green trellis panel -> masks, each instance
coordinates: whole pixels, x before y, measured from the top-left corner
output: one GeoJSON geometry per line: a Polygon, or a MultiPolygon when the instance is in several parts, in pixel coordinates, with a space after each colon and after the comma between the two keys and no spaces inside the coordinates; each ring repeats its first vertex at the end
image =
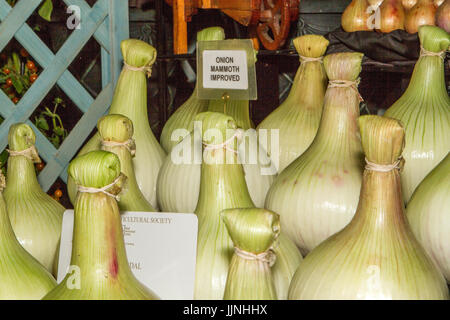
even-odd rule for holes
{"type": "Polygon", "coordinates": [[[98,118],[107,112],[112,99],[114,87],[121,71],[122,59],[120,48],[120,42],[129,37],[128,0],[99,0],[91,7],[83,0],[64,0],[67,6],[74,5],[80,9],[81,17],[80,29],[73,30],[70,36],[55,55],[40,39],[26,23],[27,19],[39,6],[43,0],[20,0],[12,9],[5,0],[0,0],[0,52],[14,36],[44,69],[36,82],[28,90],[18,104],[14,105],[6,95],[0,89],[0,115],[5,119],[0,128],[0,151],[6,147],[8,131],[11,125],[18,122],[25,122],[33,128],[37,137],[36,144],[40,155],[47,164],[39,176],[39,181],[43,189],[47,191],[59,176],[67,182],[67,166],[89,134],[95,128],[98,118]],[[58,149],[53,146],[48,140],[32,123],[29,118],[55,84],[59,86],[84,114],[58,149]],[[94,37],[101,47],[102,79],[102,90],[95,100],[67,69],[91,37],[94,37]]]}

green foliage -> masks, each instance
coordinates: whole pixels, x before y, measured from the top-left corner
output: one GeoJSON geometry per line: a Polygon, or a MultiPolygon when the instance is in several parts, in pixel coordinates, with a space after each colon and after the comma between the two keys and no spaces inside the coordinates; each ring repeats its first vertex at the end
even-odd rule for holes
{"type": "Polygon", "coordinates": [[[51,16],[53,9],[53,5],[52,0],[45,0],[45,1],[40,8],[38,12],[41,17],[47,21],[51,22],[51,16]]]}
{"type": "MultiPolygon", "coordinates": [[[[43,4],[41,6],[38,11],[38,13],[41,17],[47,21],[51,22],[51,15],[53,11],[53,4],[52,0],[45,0],[43,4]]],[[[7,0],[8,4],[12,7],[19,1],[17,0],[7,0]]]]}
{"type": "Polygon", "coordinates": [[[52,111],[48,107],[44,107],[44,109],[34,120],[36,126],[51,142],[58,149],[62,142],[68,135],[68,131],[64,127],[61,117],[58,115],[57,111],[59,106],[65,108],[65,104],[61,98],[58,97],[53,100],[54,106],[52,111]],[[52,126],[48,125],[50,120],[51,125],[52,126]]]}

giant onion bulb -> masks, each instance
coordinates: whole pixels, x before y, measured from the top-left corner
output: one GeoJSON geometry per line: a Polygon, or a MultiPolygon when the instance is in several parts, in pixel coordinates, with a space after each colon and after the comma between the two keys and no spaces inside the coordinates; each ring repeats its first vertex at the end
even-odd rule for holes
{"type": "Polygon", "coordinates": [[[416,187],[431,170],[445,157],[450,149],[450,99],[447,93],[445,81],[443,56],[450,43],[450,35],[438,27],[424,26],[419,29],[419,37],[422,45],[425,50],[417,62],[409,85],[405,93],[386,112],[386,116],[398,119],[404,124],[406,132],[406,145],[402,156],[406,159],[405,167],[401,173],[403,193],[405,203],[409,200],[416,187]],[[438,52],[443,52],[439,57],[438,52]]]}
{"type": "Polygon", "coordinates": [[[450,154],[448,154],[434,170],[423,180],[414,193],[407,207],[407,218],[416,237],[431,257],[435,260],[437,264],[449,283],[450,283],[450,188],[450,154]]]}
{"type": "Polygon", "coordinates": [[[68,168],[69,174],[77,185],[84,189],[78,192],[74,208],[74,220],[73,245],[71,261],[72,270],[66,276],[61,283],[43,298],[47,300],[140,300],[157,299],[156,295],[138,281],[132,273],[127,260],[119,209],[115,198],[120,192],[126,178],[121,172],[121,167],[119,159],[115,154],[104,151],[92,151],[73,160],[68,168]]]}
{"type": "MultiPolygon", "coordinates": [[[[193,151],[187,158],[188,161],[181,162],[173,161],[190,145],[191,150],[195,150],[194,145],[201,142],[201,137],[196,137],[192,134],[187,136],[179,143],[175,146],[165,160],[160,170],[157,185],[157,191],[158,203],[163,211],[168,212],[178,212],[182,213],[193,212],[197,204],[200,187],[201,159],[196,158],[193,151]]],[[[244,138],[242,142],[239,146],[239,154],[242,161],[246,180],[253,201],[258,207],[262,207],[268,190],[274,178],[275,169],[262,145],[259,145],[259,152],[254,162],[244,160],[250,154],[249,147],[250,144],[244,138]],[[267,168],[266,172],[262,174],[261,168],[267,168]]],[[[247,137],[255,137],[252,141],[256,141],[256,133],[249,115],[249,100],[211,100],[208,107],[208,111],[213,112],[220,112],[231,116],[235,120],[238,127],[247,131],[247,137]]],[[[191,123],[188,131],[193,129],[194,123],[191,123]]]]}
{"type": "Polygon", "coordinates": [[[450,33],[450,0],[446,0],[438,9],[436,13],[436,25],[443,29],[447,32],[450,33]]]}
{"type": "Polygon", "coordinates": [[[40,299],[48,292],[56,286],[56,281],[48,271],[22,247],[17,240],[9,220],[5,202],[2,193],[1,193],[5,185],[5,178],[0,170],[0,266],[0,300],[11,300],[15,299],[22,300],[40,299]]]}
{"type": "Polygon", "coordinates": [[[369,4],[367,0],[352,0],[352,1],[345,10],[342,15],[341,22],[343,28],[346,32],[365,31],[369,31],[373,29],[370,25],[370,19],[371,15],[369,7],[369,4]]]}
{"type": "MultiPolygon", "coordinates": [[[[300,57],[301,64],[297,72],[289,95],[285,101],[266,118],[262,121],[257,130],[263,129],[268,130],[279,130],[279,159],[279,167],[278,172],[280,172],[285,168],[308,148],[317,133],[322,113],[323,104],[327,83],[327,77],[321,59],[325,52],[329,43],[323,36],[313,35],[304,35],[293,40],[295,46],[300,57]]],[[[273,155],[272,150],[267,148],[268,153],[273,155]]]]}
{"type": "Polygon", "coordinates": [[[37,180],[34,162],[41,162],[34,146],[36,137],[33,131],[27,124],[20,123],[12,126],[9,131],[8,140],[10,152],[7,168],[6,187],[3,193],[14,232],[22,246],[49,271],[53,273],[61,233],[63,213],[65,209],[60,203],[49,196],[42,190],[37,180]]]}
{"type": "MultiPolygon", "coordinates": [[[[154,47],[142,41],[133,39],[128,39],[121,42],[121,48],[125,63],[131,66],[131,68],[143,68],[142,71],[131,69],[125,65],[118,80],[109,114],[121,114],[127,116],[132,122],[134,126],[134,138],[137,150],[136,155],[133,159],[137,182],[142,193],[153,208],[158,209],[156,198],[156,183],[159,170],[166,155],[156,139],[149,125],[147,110],[147,84],[146,73],[151,72],[151,67],[156,59],[156,51],[154,47]]],[[[101,139],[98,133],[80,150],[79,156],[93,150],[99,150],[101,147],[101,139]]],[[[73,204],[74,203],[76,192],[76,187],[69,176],[68,186],[69,194],[73,204]]]]}
{"type": "Polygon", "coordinates": [[[119,203],[120,210],[125,211],[145,211],[150,212],[155,211],[143,195],[139,188],[137,183],[132,160],[136,151],[136,147],[133,138],[133,125],[130,119],[122,115],[109,115],[101,118],[98,122],[98,131],[102,140],[102,150],[108,151],[116,154],[120,160],[121,166],[121,171],[128,177],[126,189],[121,196],[119,203]]]}
{"type": "Polygon", "coordinates": [[[279,236],[280,230],[280,226],[279,215],[270,211],[261,209],[229,209],[222,212],[222,218],[235,247],[235,252],[232,257],[228,273],[224,296],[224,300],[277,300],[276,292],[271,270],[271,265],[276,257],[273,251],[274,244],[279,236]]]}
{"type": "MultiPolygon", "coordinates": [[[[235,138],[226,146],[221,146],[211,149],[204,148],[204,161],[201,167],[201,181],[200,194],[195,212],[198,217],[199,225],[194,299],[223,299],[229,266],[233,251],[233,243],[220,216],[221,210],[240,208],[253,208],[254,204],[249,194],[242,167],[237,161],[235,138]]],[[[285,299],[287,295],[287,291],[292,275],[301,259],[299,251],[289,239],[281,234],[278,247],[274,249],[278,259],[272,269],[278,298],[285,299]]],[[[232,118],[221,113],[207,112],[197,115],[196,120],[201,121],[203,132],[202,142],[211,145],[217,145],[224,142],[224,138],[230,139],[226,134],[226,130],[236,130],[236,123],[232,118]],[[209,136],[208,131],[211,127],[220,131],[221,137],[209,136]]]]}
{"type": "Polygon", "coordinates": [[[384,33],[388,33],[399,29],[404,31],[405,12],[400,0],[384,0],[380,7],[380,27],[379,31],[384,33]]]}
{"type": "Polygon", "coordinates": [[[360,73],[363,54],[359,53],[339,53],[326,56],[324,60],[324,66],[330,80],[330,86],[326,91],[323,113],[317,135],[309,148],[277,177],[268,192],[265,207],[281,215],[282,230],[294,241],[304,254],[310,251],[321,242],[347,225],[353,216],[357,205],[362,175],[362,151],[356,122],[359,115],[359,94],[357,88],[357,80],[360,73]]]}
{"type": "Polygon", "coordinates": [[[399,172],[397,168],[401,165],[400,158],[404,143],[404,130],[397,120],[373,116],[364,116],[359,119],[362,143],[368,163],[364,175],[358,208],[350,224],[315,248],[300,264],[289,289],[289,299],[449,299],[449,292],[444,278],[412,233],[405,216],[401,192],[399,172]]]}
{"type": "Polygon", "coordinates": [[[235,120],[238,127],[247,130],[251,128],[254,128],[254,124],[250,118],[250,105],[248,100],[228,100],[225,105],[224,100],[211,100],[208,107],[208,111],[215,112],[220,112],[230,116],[235,120]]]}
{"type": "Polygon", "coordinates": [[[418,0],[415,6],[408,11],[406,16],[405,23],[405,30],[410,33],[418,33],[419,27],[425,25],[434,26],[435,24],[436,7],[433,2],[433,0],[418,0]]]}
{"type": "MultiPolygon", "coordinates": [[[[178,142],[178,141],[172,139],[172,134],[175,129],[184,129],[188,130],[192,121],[197,114],[202,112],[207,111],[209,102],[208,100],[201,100],[197,98],[197,88],[198,84],[197,83],[192,94],[187,101],[180,106],[167,121],[162,131],[160,141],[162,146],[168,154],[178,142]]],[[[225,34],[223,28],[219,27],[209,27],[197,33],[197,41],[224,40],[225,38],[225,34]]]]}

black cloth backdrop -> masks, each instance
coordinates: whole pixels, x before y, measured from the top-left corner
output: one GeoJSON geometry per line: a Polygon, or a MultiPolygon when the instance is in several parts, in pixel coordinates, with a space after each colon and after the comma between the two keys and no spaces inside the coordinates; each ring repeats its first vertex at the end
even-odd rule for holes
{"type": "Polygon", "coordinates": [[[397,65],[410,64],[412,60],[414,62],[419,58],[420,48],[420,42],[417,34],[410,34],[403,30],[397,30],[387,34],[370,31],[361,31],[348,33],[341,28],[329,33],[325,36],[330,42],[327,52],[327,54],[342,52],[355,51],[363,53],[369,59],[379,62],[397,65]]]}

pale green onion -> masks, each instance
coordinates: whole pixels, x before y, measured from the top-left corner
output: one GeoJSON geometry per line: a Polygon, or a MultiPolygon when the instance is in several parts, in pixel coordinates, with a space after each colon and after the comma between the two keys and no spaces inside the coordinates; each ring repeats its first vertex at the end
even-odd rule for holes
{"type": "Polygon", "coordinates": [[[11,223],[15,234],[22,246],[50,272],[56,273],[55,268],[57,264],[56,258],[61,234],[62,218],[65,208],[57,201],[44,192],[38,182],[34,163],[40,160],[34,145],[36,140],[35,133],[27,124],[19,123],[10,127],[8,138],[10,155],[7,167],[6,187],[3,193],[11,223]]]}
{"type": "Polygon", "coordinates": [[[280,232],[280,223],[278,214],[262,209],[230,209],[222,211],[221,215],[230,236],[234,244],[235,250],[230,265],[228,273],[224,296],[224,300],[277,300],[274,281],[271,269],[271,264],[275,262],[276,257],[273,251],[273,248],[280,232]]]}
{"type": "MultiPolygon", "coordinates": [[[[193,124],[191,122],[191,134],[187,136],[175,147],[167,157],[160,170],[158,178],[157,189],[158,202],[162,210],[168,212],[175,212],[186,213],[193,212],[197,204],[200,190],[201,160],[196,159],[194,145],[200,143],[201,137],[196,137],[192,130],[193,124]],[[186,162],[178,162],[173,160],[182,155],[182,150],[191,149],[192,150],[186,162]]],[[[256,151],[250,149],[250,144],[244,138],[239,145],[239,153],[242,158],[243,166],[245,173],[245,177],[251,197],[258,208],[263,206],[267,192],[274,179],[275,170],[271,170],[272,165],[271,160],[264,149],[262,145],[259,145],[259,151],[255,162],[247,161],[250,153],[256,151]]],[[[240,117],[240,121],[236,120],[236,123],[251,125],[248,110],[248,101],[233,101],[229,110],[240,117]],[[247,109],[241,108],[245,105],[247,109]]],[[[248,136],[254,136],[256,142],[256,133],[254,130],[247,133],[248,136]]]]}
{"type": "Polygon", "coordinates": [[[209,104],[208,111],[215,112],[220,112],[230,116],[235,120],[238,127],[247,130],[255,127],[250,117],[250,104],[248,100],[230,100],[226,101],[226,103],[222,100],[211,100],[209,104]]]}
{"type": "Polygon", "coordinates": [[[281,215],[282,230],[296,243],[304,255],[313,248],[333,234],[339,231],[349,223],[353,216],[356,209],[361,183],[363,167],[363,157],[357,124],[359,113],[360,96],[357,87],[357,80],[361,70],[362,53],[339,53],[326,56],[324,60],[324,66],[330,80],[330,86],[326,91],[323,113],[317,135],[309,148],[283,171],[276,178],[267,195],[265,207],[281,215]]]}
{"type": "MultiPolygon", "coordinates": [[[[35,300],[40,299],[47,293],[56,286],[56,281],[48,271],[34,258],[23,248],[17,240],[11,225],[3,196],[0,191],[0,284],[0,300],[35,300]]],[[[0,190],[4,188],[5,182],[5,178],[0,170],[0,190]]]]}
{"type": "Polygon", "coordinates": [[[406,219],[401,191],[399,170],[402,166],[401,155],[403,149],[405,132],[398,120],[376,116],[362,116],[359,120],[363,148],[365,152],[367,163],[364,173],[359,203],[354,217],[348,226],[319,245],[302,261],[291,283],[289,294],[289,299],[449,299],[449,294],[445,279],[414,236],[406,219]]]}
{"type": "MultiPolygon", "coordinates": [[[[122,41],[121,46],[122,54],[126,63],[132,68],[137,68],[143,70],[133,70],[125,66],[124,67],[117,83],[111,107],[109,113],[124,115],[130,119],[134,126],[134,132],[133,139],[135,140],[137,152],[133,160],[136,177],[137,182],[142,193],[153,208],[158,209],[156,198],[156,185],[158,173],[166,154],[159,144],[150,128],[147,111],[147,76],[151,71],[152,66],[156,59],[156,49],[143,41],[132,39],[122,41]]],[[[98,133],[80,150],[79,156],[93,150],[99,150],[101,147],[101,139],[98,133]]],[[[76,186],[69,177],[68,186],[70,200],[74,203],[76,192],[76,186]]]]}
{"type": "Polygon", "coordinates": [[[74,225],[72,254],[69,272],[61,283],[43,298],[47,300],[147,300],[158,299],[156,295],[137,280],[133,274],[127,261],[120,214],[118,205],[115,197],[119,195],[127,177],[121,174],[121,165],[118,156],[106,151],[92,151],[73,160],[68,168],[69,174],[80,189],[77,195],[74,210],[74,225]]]}
{"type": "Polygon", "coordinates": [[[416,189],[412,196],[410,201],[407,206],[407,218],[416,237],[430,256],[435,261],[448,282],[450,283],[450,155],[448,154],[435,169],[432,170],[416,189]]]}
{"type": "MultiPolygon", "coordinates": [[[[279,173],[283,170],[309,147],[316,135],[320,123],[327,84],[327,77],[323,66],[322,59],[329,43],[323,36],[313,35],[305,35],[294,39],[293,42],[300,57],[301,64],[296,74],[289,94],[284,102],[259,124],[257,130],[263,129],[268,130],[279,130],[279,149],[277,157],[279,153],[279,173]]],[[[268,148],[267,150],[269,154],[273,155],[272,149],[268,148]]]]}
{"type": "MultiPolygon", "coordinates": [[[[242,166],[237,163],[236,141],[231,141],[227,147],[204,149],[204,161],[201,166],[200,194],[195,212],[198,216],[199,224],[195,288],[194,295],[195,299],[223,299],[229,265],[233,254],[233,243],[220,216],[221,210],[239,208],[254,208],[255,206],[250,196],[242,166]]],[[[278,258],[272,270],[278,299],[283,299],[287,298],[287,290],[293,273],[302,258],[298,250],[290,240],[281,234],[278,247],[274,248],[278,258]]],[[[214,128],[220,131],[223,139],[228,138],[226,134],[227,129],[236,131],[237,127],[236,123],[232,118],[221,113],[208,112],[197,115],[196,120],[202,122],[203,133],[202,142],[208,144],[217,144],[226,140],[219,141],[207,135],[208,129],[214,128]]]]}
{"type": "MultiPolygon", "coordinates": [[[[188,130],[192,121],[197,114],[208,110],[209,100],[202,100],[197,98],[198,83],[196,83],[194,90],[192,94],[187,101],[182,104],[167,121],[162,131],[160,141],[162,146],[168,154],[179,141],[175,139],[172,139],[172,135],[175,130],[180,129],[188,130]]],[[[225,34],[223,28],[219,27],[211,27],[202,30],[197,33],[197,41],[204,41],[225,40],[225,34]]],[[[184,136],[180,136],[176,138],[184,138],[184,136]]]]}
{"type": "Polygon", "coordinates": [[[406,129],[405,149],[403,153],[405,160],[405,167],[401,173],[403,194],[405,202],[408,202],[412,194],[418,185],[433,168],[446,156],[450,149],[450,99],[447,92],[444,70],[444,58],[450,44],[450,34],[437,27],[431,26],[421,26],[419,30],[420,43],[425,50],[417,62],[409,85],[403,96],[387,110],[385,115],[402,121],[406,129]]]}
{"type": "Polygon", "coordinates": [[[101,118],[98,122],[98,131],[102,140],[102,150],[108,151],[116,154],[120,160],[121,166],[121,170],[128,178],[125,192],[123,192],[119,202],[119,208],[123,211],[144,211],[151,212],[155,211],[148,201],[144,197],[138,186],[132,160],[135,152],[137,152],[135,144],[132,138],[134,130],[131,120],[122,115],[109,115],[101,118]]]}

